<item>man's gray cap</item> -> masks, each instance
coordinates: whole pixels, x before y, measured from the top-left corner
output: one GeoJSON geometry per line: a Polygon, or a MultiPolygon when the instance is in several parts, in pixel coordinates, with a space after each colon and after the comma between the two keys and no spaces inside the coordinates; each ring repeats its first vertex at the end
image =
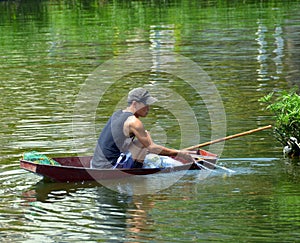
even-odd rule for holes
{"type": "Polygon", "coordinates": [[[142,88],[136,88],[132,90],[128,93],[128,103],[132,103],[134,101],[141,102],[145,104],[146,105],[150,105],[157,101],[157,99],[151,96],[149,92],[146,89],[142,88]]]}

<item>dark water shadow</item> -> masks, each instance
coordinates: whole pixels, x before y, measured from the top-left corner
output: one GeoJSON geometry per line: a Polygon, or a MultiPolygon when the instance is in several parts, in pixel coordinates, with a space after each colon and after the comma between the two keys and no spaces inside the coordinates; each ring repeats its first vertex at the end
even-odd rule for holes
{"type": "Polygon", "coordinates": [[[28,202],[36,201],[45,202],[49,202],[49,203],[62,200],[80,190],[87,188],[96,188],[106,194],[113,193],[127,196],[142,195],[150,195],[162,191],[183,180],[185,181],[192,177],[193,179],[197,178],[203,180],[212,175],[218,175],[217,170],[216,172],[201,170],[197,170],[193,171],[174,172],[166,174],[157,174],[142,176],[134,176],[126,178],[110,180],[98,181],[69,183],[49,182],[43,179],[31,186],[21,194],[23,199],[28,202]]]}
{"type": "Polygon", "coordinates": [[[43,202],[50,202],[62,200],[67,196],[75,192],[80,189],[87,188],[91,188],[101,186],[101,184],[94,182],[96,183],[62,183],[48,182],[42,179],[34,185],[30,187],[27,191],[23,192],[22,195],[23,199],[28,202],[38,201],[43,202]]]}

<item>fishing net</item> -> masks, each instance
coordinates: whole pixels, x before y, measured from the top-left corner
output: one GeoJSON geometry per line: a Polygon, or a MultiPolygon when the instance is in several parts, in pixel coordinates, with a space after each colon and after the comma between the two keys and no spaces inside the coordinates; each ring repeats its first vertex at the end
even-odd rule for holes
{"type": "Polygon", "coordinates": [[[35,151],[30,151],[32,152],[27,152],[23,154],[23,160],[29,161],[33,162],[37,164],[48,165],[55,165],[59,166],[60,164],[54,160],[50,158],[49,158],[45,155],[35,151]]]}
{"type": "Polygon", "coordinates": [[[162,156],[150,153],[146,155],[143,165],[143,168],[171,168],[173,167],[182,165],[182,163],[170,157],[166,156],[162,156]]]}

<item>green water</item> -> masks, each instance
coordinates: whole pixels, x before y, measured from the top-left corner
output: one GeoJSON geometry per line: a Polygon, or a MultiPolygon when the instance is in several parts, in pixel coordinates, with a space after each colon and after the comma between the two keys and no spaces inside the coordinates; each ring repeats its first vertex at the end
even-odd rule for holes
{"type": "Polygon", "coordinates": [[[274,140],[271,129],[204,148],[220,155],[220,164],[236,171],[232,174],[220,169],[210,173],[189,172],[178,180],[173,181],[176,175],[156,175],[100,185],[87,183],[80,184],[43,183],[39,177],[19,169],[19,159],[25,151],[36,150],[51,156],[83,155],[92,154],[98,134],[113,110],[124,106],[128,90],[137,86],[145,86],[159,99],[144,122],[156,142],[175,148],[185,147],[270,124],[272,117],[257,100],[269,92],[299,85],[300,1],[202,1],[198,0],[162,1],[76,1],[0,1],[0,128],[0,198],[0,237],[3,242],[234,242],[296,242],[300,240],[299,175],[299,166],[283,158],[281,145],[274,140]]]}

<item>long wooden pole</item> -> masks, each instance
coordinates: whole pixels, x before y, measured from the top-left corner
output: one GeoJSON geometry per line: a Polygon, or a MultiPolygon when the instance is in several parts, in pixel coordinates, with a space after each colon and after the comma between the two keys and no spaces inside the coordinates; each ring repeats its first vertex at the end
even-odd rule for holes
{"type": "Polygon", "coordinates": [[[262,127],[255,129],[254,129],[244,132],[233,135],[232,135],[225,137],[221,138],[211,141],[196,145],[183,149],[185,150],[193,150],[197,149],[201,147],[207,146],[213,144],[227,140],[239,137],[251,134],[255,132],[256,132],[271,128],[273,126],[269,125],[267,126],[262,127]]]}

